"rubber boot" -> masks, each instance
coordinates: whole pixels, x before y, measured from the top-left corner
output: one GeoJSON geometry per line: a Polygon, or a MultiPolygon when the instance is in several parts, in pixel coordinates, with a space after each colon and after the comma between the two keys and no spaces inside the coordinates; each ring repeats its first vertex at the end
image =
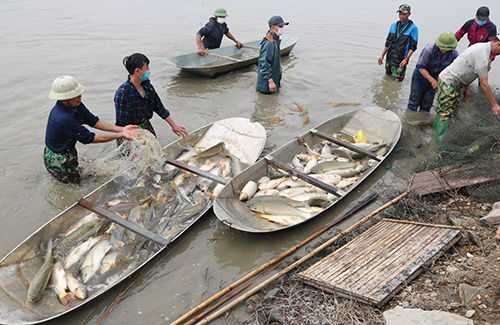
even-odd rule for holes
{"type": "Polygon", "coordinates": [[[439,121],[439,116],[436,116],[436,117],[433,124],[433,128],[436,129],[436,141],[437,145],[440,145],[444,136],[445,136],[448,126],[448,122],[439,121]]]}

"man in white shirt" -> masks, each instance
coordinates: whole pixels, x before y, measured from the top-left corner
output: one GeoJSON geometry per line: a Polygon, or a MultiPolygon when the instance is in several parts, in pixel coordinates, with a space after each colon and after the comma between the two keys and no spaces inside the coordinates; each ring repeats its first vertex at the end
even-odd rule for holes
{"type": "Polygon", "coordinates": [[[459,102],[462,88],[464,89],[464,102],[470,98],[470,91],[469,86],[475,79],[479,77],[480,86],[485,96],[492,106],[492,111],[494,115],[500,115],[500,108],[493,95],[488,82],[488,72],[490,68],[490,55],[496,55],[500,54],[500,34],[490,42],[475,44],[469,47],[453,61],[453,63],[443,70],[439,76],[437,101],[438,105],[437,113],[433,127],[436,131],[436,140],[439,145],[446,132],[448,125],[448,121],[459,102]]]}

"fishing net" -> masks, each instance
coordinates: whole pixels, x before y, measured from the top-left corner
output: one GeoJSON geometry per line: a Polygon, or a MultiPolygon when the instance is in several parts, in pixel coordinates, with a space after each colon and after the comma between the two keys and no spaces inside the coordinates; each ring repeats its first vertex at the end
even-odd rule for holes
{"type": "Polygon", "coordinates": [[[148,170],[158,173],[162,172],[165,164],[162,156],[161,147],[157,139],[151,132],[144,130],[139,130],[133,141],[125,141],[118,147],[104,157],[93,160],[89,160],[81,156],[81,173],[83,177],[93,176],[109,179],[113,178],[117,176],[126,174],[128,179],[132,179],[148,170]]]}
{"type": "MultiPolygon", "coordinates": [[[[432,168],[440,167],[440,176],[446,180],[475,179],[476,184],[465,187],[467,192],[472,196],[483,202],[493,203],[500,200],[500,117],[492,114],[491,105],[475,81],[471,87],[471,97],[469,101],[460,103],[455,110],[454,114],[450,121],[447,132],[440,146],[438,146],[432,168]]],[[[500,102],[498,90],[492,89],[496,100],[500,102]]]]}

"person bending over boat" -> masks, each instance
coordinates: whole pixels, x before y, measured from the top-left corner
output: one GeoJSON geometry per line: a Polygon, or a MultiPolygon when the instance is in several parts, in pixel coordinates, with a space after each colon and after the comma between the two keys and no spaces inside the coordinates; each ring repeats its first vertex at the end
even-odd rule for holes
{"type": "Polygon", "coordinates": [[[207,52],[206,50],[219,48],[221,44],[224,35],[236,43],[239,49],[244,45],[240,42],[232,35],[227,26],[226,21],[228,15],[226,10],[221,7],[216,9],[214,13],[214,17],[210,17],[209,22],[197,32],[196,37],[196,42],[198,47],[198,51],[200,55],[204,56],[207,52]]]}
{"type": "Polygon", "coordinates": [[[282,75],[280,49],[280,42],[281,44],[280,36],[283,34],[284,26],[289,24],[289,22],[285,22],[281,16],[273,16],[268,20],[269,30],[259,45],[261,45],[258,63],[258,71],[257,90],[267,94],[277,92],[280,87],[280,83],[282,75]]]}
{"type": "Polygon", "coordinates": [[[113,125],[100,119],[89,111],[81,100],[82,94],[86,88],[78,82],[73,76],[65,75],[55,79],[53,83],[49,98],[58,100],[49,115],[46,128],[44,156],[44,164],[49,173],[58,180],[64,183],[80,183],[81,179],[78,168],[78,158],[77,151],[75,146],[77,141],[85,144],[107,142],[117,139],[124,139],[132,140],[136,133],[137,125],[129,125],[122,127],[113,125]],[[107,134],[95,134],[82,125],[85,124],[100,130],[111,132],[107,134]]]}
{"type": "MultiPolygon", "coordinates": [[[[187,135],[185,128],[176,124],[170,115],[170,113],[164,106],[160,98],[149,79],[150,75],[149,60],[144,54],[139,53],[135,53],[124,58],[123,63],[129,74],[126,82],[119,86],[115,94],[114,100],[115,104],[116,126],[124,126],[130,124],[134,124],[139,126],[139,128],[148,130],[156,136],[156,134],[150,120],[153,116],[154,111],[171,126],[173,132],[177,135],[183,137],[187,135]]],[[[118,140],[119,145],[124,140],[118,140]]]]}

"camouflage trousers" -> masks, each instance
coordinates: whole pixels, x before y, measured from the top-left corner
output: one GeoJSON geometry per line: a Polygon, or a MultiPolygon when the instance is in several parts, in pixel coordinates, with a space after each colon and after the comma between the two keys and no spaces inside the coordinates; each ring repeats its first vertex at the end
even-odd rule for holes
{"type": "Polygon", "coordinates": [[[45,146],[44,153],[44,163],[45,167],[50,174],[58,180],[63,183],[73,183],[78,184],[81,180],[80,174],[78,168],[78,156],[76,148],[74,148],[68,153],[60,154],[62,153],[55,153],[45,146]]]}
{"type": "Polygon", "coordinates": [[[386,62],[385,66],[386,72],[387,75],[391,75],[394,79],[402,82],[404,79],[406,70],[406,66],[402,68],[403,67],[397,66],[392,65],[386,62]]]}
{"type": "Polygon", "coordinates": [[[437,101],[438,105],[437,114],[439,122],[448,122],[455,109],[459,103],[461,96],[460,89],[455,88],[455,86],[446,84],[440,79],[438,80],[437,101]]]}

